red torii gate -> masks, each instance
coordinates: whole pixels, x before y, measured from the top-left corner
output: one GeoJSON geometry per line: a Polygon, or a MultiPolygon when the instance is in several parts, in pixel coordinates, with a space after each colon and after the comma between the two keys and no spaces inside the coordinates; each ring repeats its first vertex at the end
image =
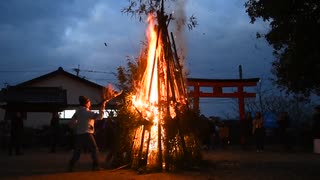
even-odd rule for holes
{"type": "Polygon", "coordinates": [[[238,98],[239,112],[240,120],[244,119],[245,113],[245,109],[244,98],[251,97],[256,97],[256,93],[254,92],[246,92],[244,91],[244,87],[251,87],[256,86],[258,82],[260,79],[259,78],[243,79],[207,79],[191,78],[187,78],[187,83],[188,87],[194,87],[193,91],[190,91],[188,95],[193,98],[194,98],[193,107],[196,112],[200,111],[199,110],[199,98],[202,97],[233,98],[238,98]],[[223,87],[232,88],[237,88],[237,92],[223,92],[223,87]],[[200,87],[211,87],[212,91],[208,92],[204,92],[200,91],[200,87]]]}

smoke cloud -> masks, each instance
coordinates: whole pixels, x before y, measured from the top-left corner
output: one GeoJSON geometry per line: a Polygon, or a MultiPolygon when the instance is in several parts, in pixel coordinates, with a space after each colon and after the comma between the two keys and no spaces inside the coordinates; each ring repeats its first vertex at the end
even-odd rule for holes
{"type": "Polygon", "coordinates": [[[184,66],[187,53],[188,52],[186,40],[186,35],[185,30],[187,27],[187,19],[185,10],[186,8],[187,0],[176,0],[173,7],[174,11],[173,10],[174,26],[173,33],[177,51],[179,58],[180,63],[183,67],[186,72],[187,70],[185,66],[184,66]]]}

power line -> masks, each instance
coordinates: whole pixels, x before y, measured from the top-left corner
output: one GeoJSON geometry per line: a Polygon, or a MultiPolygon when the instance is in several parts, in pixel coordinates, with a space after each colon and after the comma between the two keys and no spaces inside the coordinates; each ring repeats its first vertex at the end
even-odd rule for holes
{"type": "Polygon", "coordinates": [[[109,74],[116,75],[116,73],[111,71],[102,71],[92,70],[84,69],[80,69],[80,65],[79,64],[77,68],[72,68],[72,71],[75,71],[77,76],[79,76],[80,72],[85,72],[96,73],[100,73],[109,74]]]}
{"type": "Polygon", "coordinates": [[[77,72],[81,72],[81,71],[85,72],[98,73],[112,74],[116,74],[114,72],[108,71],[103,71],[89,70],[74,68],[72,70],[77,72]]]}

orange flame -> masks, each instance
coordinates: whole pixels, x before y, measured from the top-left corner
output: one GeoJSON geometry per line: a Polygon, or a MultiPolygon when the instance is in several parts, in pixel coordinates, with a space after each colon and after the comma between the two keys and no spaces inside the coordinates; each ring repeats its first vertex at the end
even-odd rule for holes
{"type": "MultiPolygon", "coordinates": [[[[157,136],[158,134],[159,112],[158,103],[159,99],[158,82],[158,65],[157,67],[159,57],[161,54],[161,46],[157,47],[157,33],[154,28],[155,26],[154,20],[152,14],[148,18],[149,25],[147,33],[149,48],[148,46],[147,65],[145,70],[140,83],[140,89],[136,92],[139,92],[133,98],[133,103],[136,108],[141,112],[144,117],[143,118],[149,121],[153,124],[150,131],[144,134],[145,135],[144,140],[145,141],[143,147],[144,149],[149,147],[148,158],[150,154],[155,154],[157,150],[158,140],[157,136]],[[148,137],[150,132],[150,139],[148,143],[148,137]]],[[[150,162],[149,158],[148,160],[149,164],[150,162]]]]}
{"type": "MultiPolygon", "coordinates": [[[[179,85],[176,79],[176,73],[175,64],[170,65],[166,60],[165,48],[162,41],[161,36],[163,32],[159,31],[159,27],[155,23],[154,15],[149,15],[148,19],[149,25],[147,31],[148,42],[147,61],[146,69],[139,83],[138,81],[138,88],[135,95],[133,97],[133,104],[142,115],[145,120],[149,121],[152,125],[150,130],[145,131],[144,127],[139,128],[141,137],[137,137],[137,139],[143,141],[142,150],[147,153],[147,164],[155,164],[157,160],[157,153],[163,153],[158,151],[163,147],[163,141],[159,138],[159,134],[164,134],[164,130],[161,127],[164,119],[166,115],[165,110],[172,118],[176,116],[174,105],[175,101],[183,101],[184,94],[179,92],[179,85]],[[162,106],[163,102],[167,103],[168,108],[164,110],[162,106]],[[167,82],[169,78],[170,82],[167,82]]],[[[137,141],[135,145],[137,149],[140,145],[137,141]]]]}
{"type": "Polygon", "coordinates": [[[149,46],[148,50],[147,65],[145,72],[141,81],[140,90],[136,100],[140,103],[140,101],[144,103],[147,102],[151,104],[157,104],[158,102],[158,83],[157,85],[158,79],[158,69],[157,65],[158,57],[161,52],[160,47],[157,53],[156,51],[155,51],[157,47],[157,33],[154,29],[154,22],[152,17],[151,15],[148,17],[149,25],[147,33],[149,46]]]}

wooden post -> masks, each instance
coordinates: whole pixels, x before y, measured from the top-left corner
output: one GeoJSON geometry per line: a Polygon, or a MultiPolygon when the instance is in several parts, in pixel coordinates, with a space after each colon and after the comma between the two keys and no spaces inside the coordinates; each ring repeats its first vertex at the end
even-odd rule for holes
{"type": "Polygon", "coordinates": [[[239,96],[238,97],[239,112],[239,116],[240,120],[243,120],[245,115],[245,108],[244,99],[243,90],[243,86],[239,86],[238,89],[239,96]]]}
{"type": "Polygon", "coordinates": [[[199,104],[200,90],[199,86],[194,86],[194,100],[193,104],[194,102],[193,107],[194,111],[198,113],[199,111],[199,104]]]}

